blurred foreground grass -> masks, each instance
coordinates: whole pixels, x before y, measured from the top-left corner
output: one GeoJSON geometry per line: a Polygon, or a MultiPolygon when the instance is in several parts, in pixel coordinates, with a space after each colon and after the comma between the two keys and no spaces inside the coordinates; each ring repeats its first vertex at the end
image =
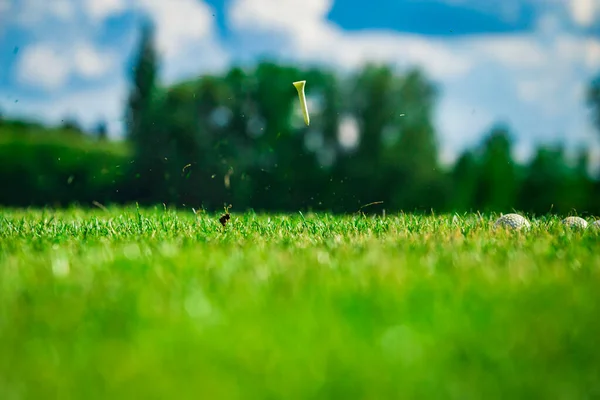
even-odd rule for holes
{"type": "Polygon", "coordinates": [[[592,230],[577,232],[564,230],[555,219],[534,220],[530,233],[509,233],[492,229],[494,216],[390,216],[384,219],[357,216],[339,217],[324,215],[235,215],[224,230],[215,215],[128,208],[103,211],[0,211],[0,399],[242,399],[280,399],[325,398],[353,399],[428,398],[480,399],[509,398],[579,399],[600,397],[600,235],[592,230]]]}

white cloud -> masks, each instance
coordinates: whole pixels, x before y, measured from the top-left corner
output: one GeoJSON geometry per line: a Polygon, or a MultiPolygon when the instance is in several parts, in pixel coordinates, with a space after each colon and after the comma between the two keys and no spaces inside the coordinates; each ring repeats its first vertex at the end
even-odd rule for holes
{"type": "Polygon", "coordinates": [[[523,68],[515,77],[519,99],[534,104],[547,115],[556,114],[565,114],[566,118],[584,103],[583,90],[588,81],[600,69],[600,41],[592,38],[584,38],[564,32],[556,35],[554,41],[546,45],[538,44],[538,46],[548,61],[546,64],[529,69],[523,68]]]}
{"type": "Polygon", "coordinates": [[[463,39],[460,42],[462,47],[466,49],[466,53],[472,58],[480,62],[490,61],[502,64],[503,66],[517,69],[530,68],[541,68],[549,62],[548,55],[540,45],[533,37],[516,34],[504,34],[502,35],[479,35],[473,38],[463,39]]]}
{"type": "Polygon", "coordinates": [[[115,60],[114,56],[108,53],[101,53],[88,43],[81,43],[65,47],[60,47],[54,44],[40,43],[24,47],[17,67],[16,76],[18,81],[31,86],[37,86],[47,90],[57,90],[62,88],[73,75],[88,79],[101,78],[114,64],[115,60]]]}
{"type": "Polygon", "coordinates": [[[84,5],[85,11],[90,18],[95,21],[98,22],[102,21],[106,18],[115,14],[121,13],[127,9],[127,5],[126,0],[85,0],[84,5]]]}
{"type": "Polygon", "coordinates": [[[175,56],[182,53],[185,49],[196,41],[211,39],[214,31],[214,19],[212,15],[212,10],[207,4],[202,1],[194,0],[170,0],[169,2],[153,0],[136,0],[137,6],[149,15],[156,24],[157,32],[157,44],[159,48],[166,57],[175,56]]]}
{"type": "Polygon", "coordinates": [[[284,2],[273,0],[237,0],[230,5],[229,14],[232,28],[239,31],[260,31],[276,33],[289,40],[286,53],[295,58],[327,61],[343,68],[355,68],[368,61],[388,61],[402,66],[408,63],[422,65],[434,76],[459,75],[469,72],[470,62],[460,50],[453,52],[443,45],[441,40],[429,40],[416,35],[400,35],[396,33],[384,31],[369,31],[357,33],[345,32],[333,24],[326,21],[326,17],[332,6],[332,0],[292,0],[284,2]]]}
{"type": "Polygon", "coordinates": [[[275,0],[236,0],[230,7],[229,16],[233,26],[239,29],[254,29],[258,30],[262,29],[273,30],[283,32],[292,32],[298,35],[307,35],[320,23],[330,10],[333,4],[333,0],[306,0],[302,1],[294,0],[284,2],[275,0]]]}
{"type": "Polygon", "coordinates": [[[423,67],[432,77],[439,78],[464,75],[472,68],[472,60],[458,48],[452,51],[439,40],[430,40],[414,35],[404,35],[400,36],[393,33],[380,32],[364,33],[343,33],[333,29],[329,35],[323,34],[320,38],[316,37],[310,41],[306,40],[296,43],[298,56],[304,58],[326,60],[344,68],[355,68],[367,62],[387,62],[403,67],[411,65],[418,65],[423,67]]]}
{"type": "Polygon", "coordinates": [[[11,14],[13,21],[25,26],[34,28],[38,24],[51,21],[56,22],[65,22],[73,19],[76,15],[76,8],[75,3],[71,0],[17,0],[11,10],[11,14]]]}
{"type": "MultiPolygon", "coordinates": [[[[0,22],[8,20],[8,16],[12,14],[12,5],[10,1],[11,0],[0,0],[0,22]]],[[[6,29],[6,25],[4,23],[0,23],[0,38],[2,38],[6,29]]]]}
{"type": "Polygon", "coordinates": [[[528,79],[530,80],[522,80],[517,83],[517,89],[520,99],[526,102],[532,103],[539,100],[543,91],[540,84],[539,80],[528,79]]]}
{"type": "Polygon", "coordinates": [[[161,69],[163,78],[170,81],[202,72],[225,68],[229,61],[229,55],[224,49],[216,36],[216,29],[213,9],[203,1],[197,0],[172,0],[168,2],[155,0],[132,0],[135,8],[149,16],[155,25],[157,46],[163,65],[161,69]]]}
{"type": "MultiPolygon", "coordinates": [[[[110,125],[112,132],[123,130],[120,118],[124,105],[123,93],[128,90],[124,68],[119,67],[131,56],[132,47],[124,51],[122,46],[100,47],[96,39],[106,18],[125,12],[144,13],[155,23],[157,30],[157,44],[161,53],[161,71],[168,80],[180,79],[184,76],[226,67],[229,56],[215,36],[215,24],[212,9],[202,0],[172,0],[168,2],[156,0],[0,0],[0,19],[4,13],[11,13],[10,25],[25,30],[34,40],[30,43],[21,45],[13,72],[14,82],[23,86],[12,93],[13,102],[0,99],[4,103],[3,110],[9,113],[35,115],[54,121],[67,115],[72,115],[88,124],[103,116],[113,120],[110,125]],[[39,98],[24,96],[24,86],[45,90],[44,96],[39,98]],[[86,91],[81,91],[77,77],[86,81],[86,91]],[[104,86],[109,79],[112,85],[108,88],[104,86]]],[[[127,43],[133,38],[136,32],[127,33],[127,43]]]]}
{"type": "Polygon", "coordinates": [[[11,4],[9,0],[0,0],[0,15],[4,15],[3,14],[8,12],[11,8],[11,4]]]}
{"type": "Polygon", "coordinates": [[[215,41],[207,40],[209,41],[200,41],[197,43],[191,43],[183,49],[183,52],[166,58],[164,65],[161,69],[163,79],[167,83],[197,75],[204,73],[216,73],[221,72],[229,66],[230,54],[215,41]]]}
{"type": "Polygon", "coordinates": [[[55,49],[43,44],[39,44],[27,47],[23,50],[17,72],[17,78],[19,82],[32,86],[38,86],[50,90],[62,87],[66,82],[69,76],[69,68],[68,61],[58,53],[55,49]]]}
{"type": "Polygon", "coordinates": [[[446,157],[450,159],[465,146],[471,146],[475,145],[480,136],[491,128],[495,121],[494,114],[485,109],[482,109],[476,105],[456,98],[445,96],[441,100],[437,108],[435,116],[435,120],[437,124],[441,129],[442,137],[440,138],[442,147],[446,150],[446,157]]]}
{"type": "Polygon", "coordinates": [[[168,2],[157,0],[19,0],[12,22],[26,29],[28,33],[37,39],[31,49],[22,54],[18,73],[19,81],[31,85],[39,85],[49,90],[58,89],[70,81],[73,76],[91,79],[101,77],[118,62],[123,63],[131,54],[115,54],[94,49],[95,37],[106,18],[127,11],[146,14],[156,26],[157,45],[162,63],[163,77],[171,80],[209,69],[223,68],[230,59],[215,35],[215,23],[212,9],[202,0],[172,0],[168,2]],[[72,44],[73,38],[86,45],[72,44]],[[46,70],[39,69],[42,64],[46,70]]]}
{"type": "Polygon", "coordinates": [[[168,1],[152,0],[86,0],[84,10],[85,15],[94,21],[101,21],[111,16],[131,9],[146,14],[155,23],[157,30],[157,44],[159,48],[167,57],[181,53],[191,42],[212,39],[214,31],[214,21],[212,8],[203,1],[197,0],[172,0],[168,1]]]}
{"type": "Polygon", "coordinates": [[[88,44],[81,44],[76,46],[74,52],[72,69],[81,76],[90,79],[102,77],[114,64],[114,56],[105,53],[103,54],[98,51],[93,47],[88,44]]]}
{"type": "Polygon", "coordinates": [[[198,0],[170,0],[169,2],[156,0],[86,0],[86,6],[83,10],[87,17],[96,22],[101,21],[113,15],[129,10],[145,14],[155,24],[157,47],[164,65],[162,70],[167,81],[204,70],[224,67],[228,61],[228,56],[215,36],[215,25],[213,11],[205,2],[198,0]]]}
{"type": "Polygon", "coordinates": [[[267,32],[275,32],[287,38],[289,43],[287,53],[299,59],[326,61],[340,66],[354,68],[368,61],[378,61],[391,63],[399,66],[412,65],[421,65],[433,78],[441,79],[469,74],[475,63],[482,63],[488,60],[516,68],[531,67],[540,67],[549,62],[548,55],[539,47],[534,38],[522,35],[479,35],[465,39],[447,38],[429,38],[424,36],[388,31],[367,30],[356,32],[346,32],[325,19],[332,6],[332,0],[291,0],[284,2],[276,0],[234,0],[229,9],[229,14],[232,28],[241,32],[261,30],[267,32]]]}
{"type": "Polygon", "coordinates": [[[600,7],[600,2],[597,0],[570,0],[569,6],[572,17],[574,21],[578,24],[582,26],[588,26],[592,24],[595,20],[600,7]]]}
{"type": "Polygon", "coordinates": [[[585,49],[584,54],[585,52],[585,63],[587,68],[593,70],[600,70],[600,41],[594,39],[588,38],[584,43],[585,49]]]}
{"type": "Polygon", "coordinates": [[[212,8],[203,1],[199,0],[172,0],[168,1],[152,0],[86,0],[82,1],[74,0],[19,0],[13,13],[14,17],[13,21],[29,29],[31,33],[50,42],[54,37],[59,41],[76,36],[90,40],[98,27],[97,23],[102,21],[111,16],[127,11],[147,14],[157,27],[157,43],[164,56],[168,58],[184,53],[190,45],[194,45],[201,41],[215,41],[214,34],[215,26],[212,8]],[[91,27],[88,22],[93,22],[91,27]]]}

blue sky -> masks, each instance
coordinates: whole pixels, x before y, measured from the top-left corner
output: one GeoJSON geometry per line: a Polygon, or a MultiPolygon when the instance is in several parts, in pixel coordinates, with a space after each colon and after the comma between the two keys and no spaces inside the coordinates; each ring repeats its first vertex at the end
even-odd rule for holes
{"type": "Polygon", "coordinates": [[[137,36],[137,25],[142,14],[153,19],[158,29],[158,41],[163,57],[162,78],[169,81],[222,70],[233,62],[250,62],[264,55],[290,62],[323,64],[344,71],[355,68],[368,61],[384,61],[399,67],[420,65],[442,90],[435,117],[444,158],[450,162],[463,147],[477,144],[495,122],[509,123],[517,142],[517,157],[526,157],[535,143],[563,141],[572,146],[590,146],[600,161],[600,136],[593,128],[584,100],[585,85],[600,72],[600,0],[277,0],[17,0],[0,0],[0,108],[5,114],[32,116],[53,123],[68,117],[75,117],[88,127],[100,119],[108,120],[111,134],[116,137],[122,130],[123,102],[127,94],[128,64],[137,36]]]}

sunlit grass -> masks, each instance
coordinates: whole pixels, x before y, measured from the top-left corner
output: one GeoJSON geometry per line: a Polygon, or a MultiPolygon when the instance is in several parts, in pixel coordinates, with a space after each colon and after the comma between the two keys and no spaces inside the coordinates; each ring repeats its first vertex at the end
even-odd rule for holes
{"type": "Polygon", "coordinates": [[[493,230],[494,215],[421,216],[402,215],[382,217],[313,215],[235,215],[223,229],[216,215],[157,210],[115,209],[108,210],[28,211],[1,211],[0,222],[0,399],[21,398],[233,399],[356,398],[382,399],[397,398],[592,398],[600,395],[600,289],[600,235],[594,230],[577,231],[563,229],[558,218],[535,218],[528,233],[493,230]]]}

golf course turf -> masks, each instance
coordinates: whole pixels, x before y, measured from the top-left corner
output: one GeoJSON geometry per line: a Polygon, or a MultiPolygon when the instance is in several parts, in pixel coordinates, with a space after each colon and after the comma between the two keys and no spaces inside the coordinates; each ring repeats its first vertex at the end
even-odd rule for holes
{"type": "Polygon", "coordinates": [[[496,214],[351,216],[302,213],[283,215],[232,212],[224,227],[219,219],[222,214],[131,207],[87,210],[0,210],[0,399],[397,399],[579,399],[600,397],[600,229],[570,230],[560,223],[562,217],[529,217],[531,229],[520,231],[493,228],[496,214]]]}

